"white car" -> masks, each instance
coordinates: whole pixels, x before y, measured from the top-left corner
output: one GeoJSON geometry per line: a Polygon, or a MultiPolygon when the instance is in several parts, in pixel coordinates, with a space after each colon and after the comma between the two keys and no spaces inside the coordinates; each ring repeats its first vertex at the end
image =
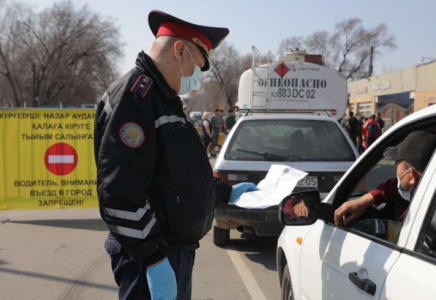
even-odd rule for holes
{"type": "MultiPolygon", "coordinates": [[[[251,182],[258,184],[266,175],[272,164],[277,163],[289,165],[310,174],[300,181],[295,190],[318,189],[325,197],[358,157],[358,153],[351,141],[346,130],[340,126],[337,120],[331,117],[314,114],[264,114],[243,117],[239,120],[227,138],[214,167],[214,176],[222,179],[229,184],[235,184],[241,182],[251,182]]],[[[283,228],[278,219],[278,206],[265,209],[245,209],[232,205],[220,203],[215,210],[214,243],[221,246],[229,241],[229,229],[236,229],[242,232],[254,233],[258,235],[279,235],[283,228]]]]}
{"type": "Polygon", "coordinates": [[[378,299],[436,299],[436,224],[436,155],[430,160],[414,194],[404,221],[400,223],[387,220],[374,219],[360,220],[348,227],[336,226],[332,221],[332,212],[346,201],[356,198],[370,190],[380,183],[395,176],[395,163],[381,158],[385,147],[397,145],[412,131],[421,130],[436,133],[436,105],[416,112],[396,124],[380,137],[353,165],[320,205],[318,193],[312,191],[292,196],[282,202],[280,216],[282,222],[286,225],[279,239],[277,249],[277,267],[282,290],[282,299],[314,300],[329,299],[341,300],[378,299]],[[288,208],[293,197],[307,199],[316,209],[306,218],[290,217],[288,208]],[[328,217],[316,215],[320,207],[332,209],[328,217]]]}

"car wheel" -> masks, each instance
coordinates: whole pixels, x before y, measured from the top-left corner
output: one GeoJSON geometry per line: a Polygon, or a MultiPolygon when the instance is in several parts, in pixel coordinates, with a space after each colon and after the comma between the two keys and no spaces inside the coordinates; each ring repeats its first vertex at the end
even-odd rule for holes
{"type": "Polygon", "coordinates": [[[288,266],[289,265],[286,265],[283,273],[282,280],[282,293],[281,299],[284,300],[293,300],[295,299],[294,296],[291,278],[290,273],[288,266]]]}
{"type": "Polygon", "coordinates": [[[216,226],[214,226],[213,231],[213,238],[214,244],[218,246],[227,244],[229,242],[230,238],[230,230],[228,229],[223,229],[216,226]]]}

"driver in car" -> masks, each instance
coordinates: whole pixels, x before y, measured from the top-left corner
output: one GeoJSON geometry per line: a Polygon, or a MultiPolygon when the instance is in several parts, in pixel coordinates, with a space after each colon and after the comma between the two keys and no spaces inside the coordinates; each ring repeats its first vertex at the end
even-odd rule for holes
{"type": "Polygon", "coordinates": [[[436,135],[434,134],[422,131],[414,131],[407,136],[403,141],[396,146],[386,148],[383,154],[384,158],[396,162],[396,178],[392,178],[381,184],[375,189],[355,200],[344,202],[334,213],[334,221],[336,225],[346,225],[351,223],[364,215],[368,208],[374,205],[376,206],[382,203],[386,203],[385,208],[379,213],[378,218],[387,219],[395,221],[402,222],[407,212],[410,201],[425,168],[436,148],[436,135]]]}

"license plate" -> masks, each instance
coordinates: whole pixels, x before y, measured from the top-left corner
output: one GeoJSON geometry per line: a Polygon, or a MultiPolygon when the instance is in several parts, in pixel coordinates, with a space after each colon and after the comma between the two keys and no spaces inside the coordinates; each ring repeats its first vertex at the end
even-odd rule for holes
{"type": "Polygon", "coordinates": [[[318,186],[318,181],[316,176],[306,176],[306,177],[302,179],[297,183],[297,187],[310,187],[317,188],[318,186]]]}

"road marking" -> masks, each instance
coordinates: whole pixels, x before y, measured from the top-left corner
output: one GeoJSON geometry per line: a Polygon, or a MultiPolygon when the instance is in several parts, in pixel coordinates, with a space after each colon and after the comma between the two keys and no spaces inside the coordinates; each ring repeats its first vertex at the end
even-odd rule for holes
{"type": "Polygon", "coordinates": [[[253,300],[267,300],[266,296],[263,293],[261,289],[257,283],[255,279],[249,270],[247,265],[246,265],[238,251],[233,247],[231,248],[227,248],[227,251],[230,257],[246,287],[253,300]]]}

